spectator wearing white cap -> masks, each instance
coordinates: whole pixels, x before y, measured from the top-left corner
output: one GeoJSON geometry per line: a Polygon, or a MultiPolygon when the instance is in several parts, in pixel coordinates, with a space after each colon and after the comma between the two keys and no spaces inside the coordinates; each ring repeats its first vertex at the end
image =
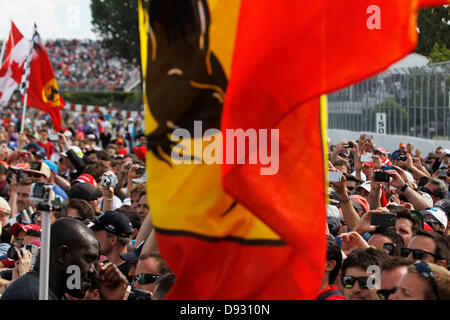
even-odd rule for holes
{"type": "Polygon", "coordinates": [[[434,231],[443,234],[441,235],[445,235],[447,231],[448,227],[448,218],[446,214],[441,208],[437,207],[433,207],[426,210],[422,210],[421,212],[424,219],[424,222],[431,226],[434,231]]]}

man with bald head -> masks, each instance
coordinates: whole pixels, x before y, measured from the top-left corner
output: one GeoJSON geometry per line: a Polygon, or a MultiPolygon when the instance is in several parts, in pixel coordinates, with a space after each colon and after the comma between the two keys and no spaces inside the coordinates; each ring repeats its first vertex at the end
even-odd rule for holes
{"type": "MultiPolygon", "coordinates": [[[[109,300],[118,300],[126,298],[129,294],[128,283],[116,266],[109,264],[105,266],[99,263],[100,249],[96,234],[86,226],[83,222],[69,217],[65,217],[56,221],[51,225],[50,246],[50,260],[48,300],[63,300],[65,293],[73,297],[82,299],[89,288],[93,280],[97,279],[100,284],[99,290],[101,298],[109,300]],[[79,286],[72,285],[78,281],[71,281],[75,269],[79,270],[79,286]]],[[[12,283],[2,295],[1,300],[39,300],[39,279],[38,262],[35,268],[12,283]]]]}

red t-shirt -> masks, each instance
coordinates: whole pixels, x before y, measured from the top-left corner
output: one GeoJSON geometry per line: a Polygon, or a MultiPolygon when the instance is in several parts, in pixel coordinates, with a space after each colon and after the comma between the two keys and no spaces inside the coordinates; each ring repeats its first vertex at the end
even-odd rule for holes
{"type": "Polygon", "coordinates": [[[323,295],[330,291],[336,291],[335,293],[321,300],[344,300],[344,296],[340,293],[336,285],[328,285],[325,289],[319,292],[318,298],[323,295]]]}
{"type": "Polygon", "coordinates": [[[55,152],[54,146],[53,146],[52,142],[48,141],[45,144],[41,141],[37,141],[37,144],[41,147],[45,149],[45,154],[46,152],[47,159],[50,159],[52,154],[55,152]]]}

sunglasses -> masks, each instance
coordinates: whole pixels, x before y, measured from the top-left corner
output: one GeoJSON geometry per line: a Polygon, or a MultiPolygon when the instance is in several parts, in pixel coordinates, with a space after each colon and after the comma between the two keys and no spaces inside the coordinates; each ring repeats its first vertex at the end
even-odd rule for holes
{"type": "Polygon", "coordinates": [[[347,186],[347,189],[350,191],[352,191],[356,188],[353,186],[347,186]]]}
{"type": "Polygon", "coordinates": [[[430,266],[425,262],[421,261],[418,261],[414,263],[416,270],[422,277],[429,278],[431,281],[433,291],[436,296],[437,300],[440,300],[438,293],[437,287],[433,273],[430,266]]]}
{"type": "Polygon", "coordinates": [[[434,257],[434,259],[437,259],[436,255],[433,253],[420,249],[401,248],[401,256],[404,257],[408,257],[412,251],[413,255],[413,258],[417,260],[421,260],[423,258],[424,254],[428,254],[434,257]]]}
{"type": "Polygon", "coordinates": [[[377,290],[377,292],[376,292],[378,296],[381,300],[388,300],[390,295],[395,293],[397,290],[397,288],[395,286],[394,288],[390,290],[384,289],[377,290]]]}
{"type": "Polygon", "coordinates": [[[31,177],[38,178],[43,177],[43,175],[35,173],[28,173],[28,176],[31,177]]]}
{"type": "Polygon", "coordinates": [[[385,249],[390,253],[387,253],[391,256],[394,256],[394,251],[396,247],[397,246],[393,243],[384,243],[383,248],[385,249]]]}
{"type": "Polygon", "coordinates": [[[369,277],[357,277],[347,276],[343,276],[342,279],[342,283],[345,289],[352,289],[357,281],[358,281],[359,287],[362,289],[369,289],[368,286],[368,281],[369,277]]]}
{"type": "Polygon", "coordinates": [[[160,278],[161,278],[161,275],[157,274],[149,273],[143,273],[135,276],[134,279],[136,281],[140,284],[142,285],[149,284],[153,283],[160,278]]]}

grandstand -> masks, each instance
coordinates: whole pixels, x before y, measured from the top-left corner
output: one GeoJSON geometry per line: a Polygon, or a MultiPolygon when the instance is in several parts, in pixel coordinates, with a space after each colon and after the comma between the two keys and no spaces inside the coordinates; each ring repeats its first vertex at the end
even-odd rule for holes
{"type": "Polygon", "coordinates": [[[128,63],[125,59],[115,56],[108,50],[102,47],[100,41],[90,40],[76,40],[59,39],[46,41],[45,46],[54,70],[60,91],[128,91],[134,88],[133,84],[139,83],[140,77],[139,66],[128,63]]]}

